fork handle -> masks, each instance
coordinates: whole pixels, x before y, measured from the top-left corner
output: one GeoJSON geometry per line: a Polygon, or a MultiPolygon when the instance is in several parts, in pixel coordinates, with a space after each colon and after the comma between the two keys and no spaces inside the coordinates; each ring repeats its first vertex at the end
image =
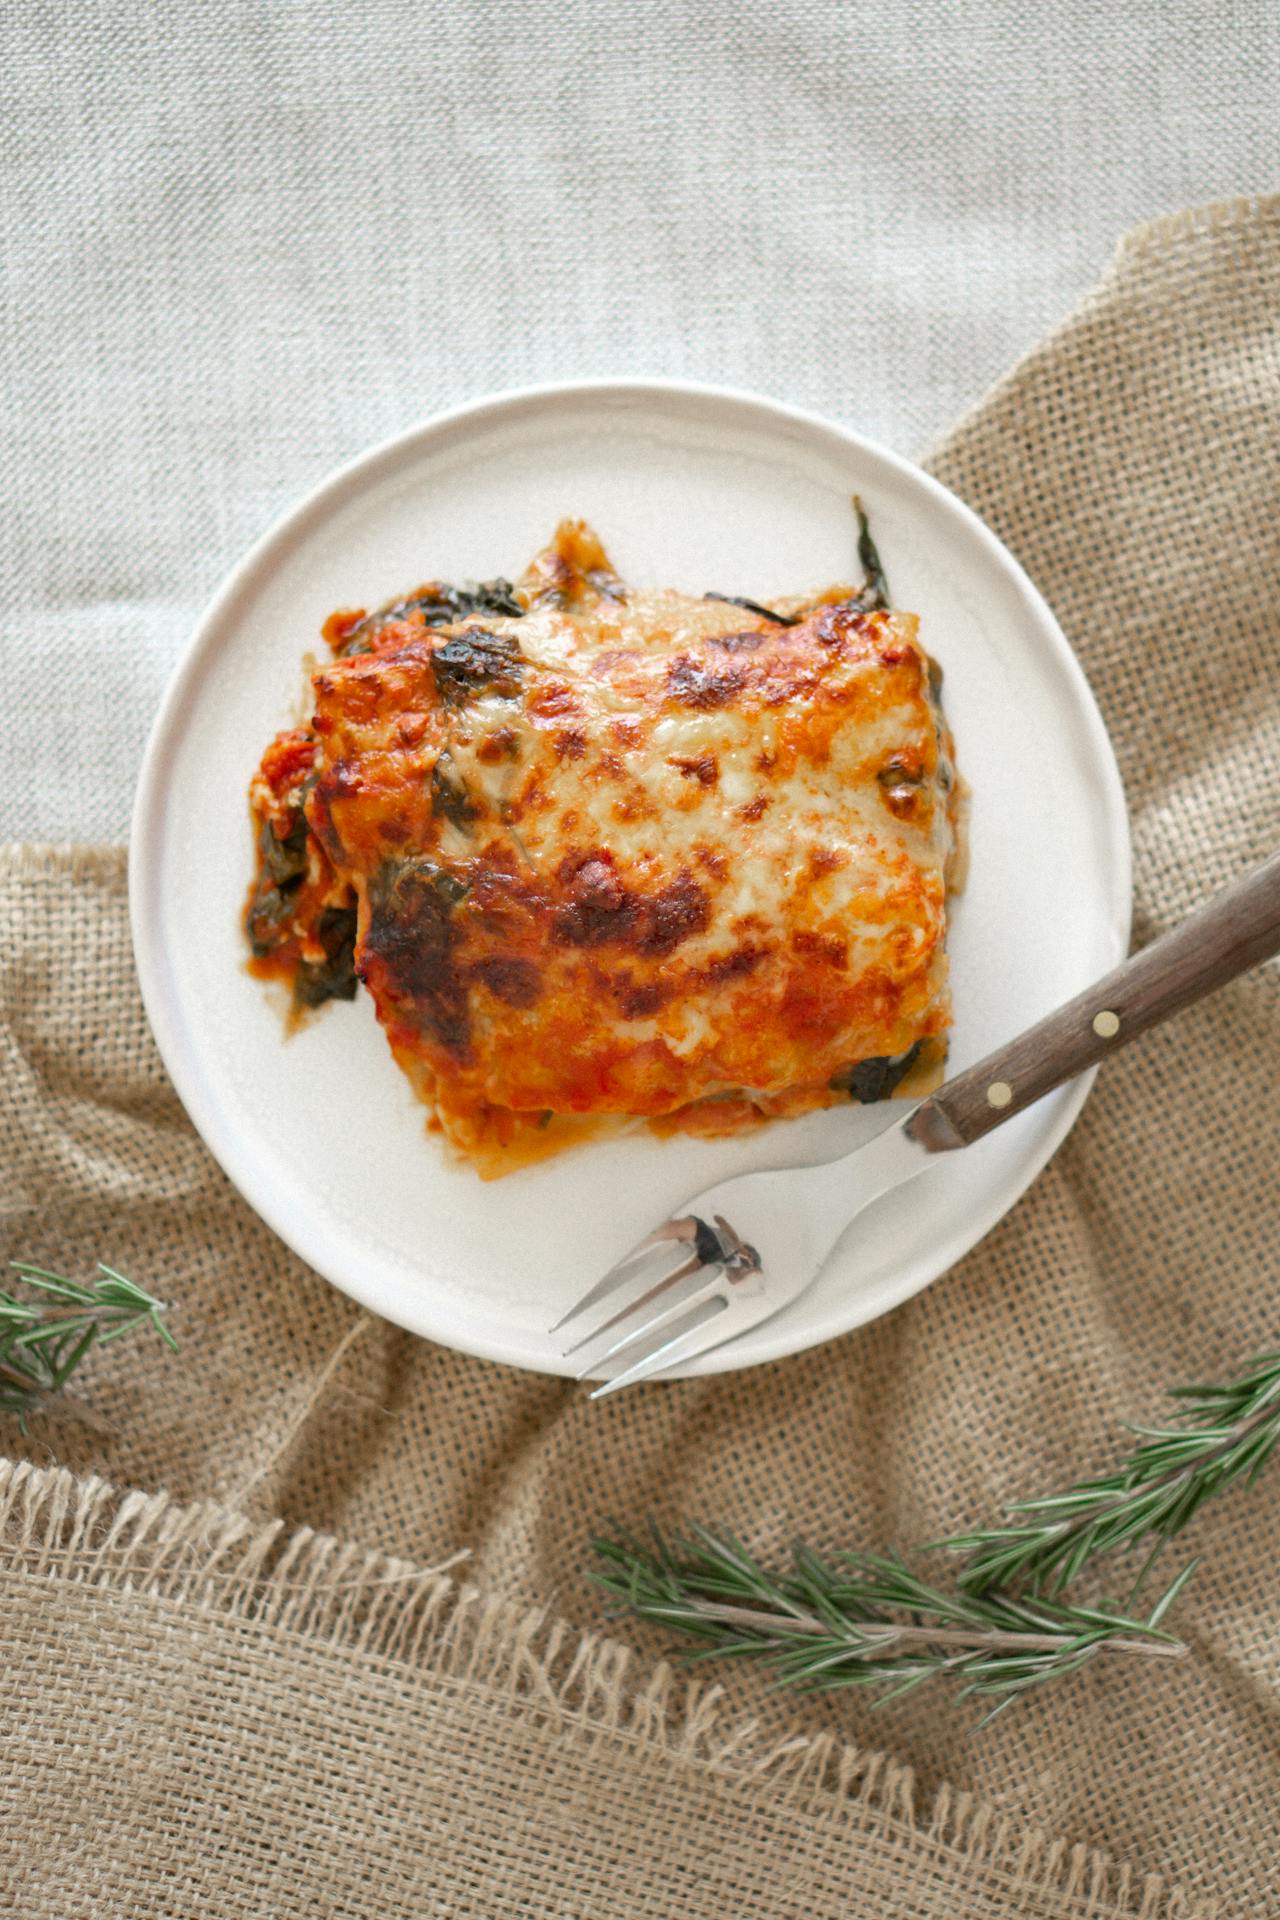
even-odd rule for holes
{"type": "Polygon", "coordinates": [[[909,1131],[928,1151],[945,1151],[972,1143],[1067,1080],[1093,1066],[1141,1034],[1280,950],[1280,851],[1250,874],[1082,993],[971,1068],[949,1080],[913,1115],[909,1131]]]}

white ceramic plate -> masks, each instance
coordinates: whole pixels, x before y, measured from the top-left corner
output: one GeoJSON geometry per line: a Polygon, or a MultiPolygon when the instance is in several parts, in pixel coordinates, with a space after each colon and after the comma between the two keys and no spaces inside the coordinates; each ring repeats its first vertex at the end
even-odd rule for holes
{"type": "MultiPolygon", "coordinates": [[[[566,513],[592,521],[625,579],[770,599],[856,572],[850,492],[863,495],[897,604],[921,614],[923,640],[942,663],[959,764],[973,788],[971,877],[952,924],[956,1069],[1085,986],[1123,956],[1129,923],[1129,839],[1119,775],[1091,693],[1056,621],[1015,562],[967,508],[918,470],[842,428],[751,396],[668,383],[589,383],[501,396],[438,418],[365,456],[329,480],[266,535],[217,594],[169,688],[146,751],[129,853],[133,934],[145,1002],[167,1068],[193,1121],[234,1184],[277,1233],[330,1281],[391,1321],[466,1351],[541,1371],[569,1371],[545,1330],[617,1254],[692,1193],[737,1170],[827,1157],[884,1126],[892,1110],[845,1107],[730,1142],[658,1141],[643,1130],[486,1184],[447,1161],[385,1043],[367,997],[332,1007],[286,1042],[278,1004],[246,970],[240,916],[252,863],[246,784],[271,733],[303,717],[303,661],[327,612],[343,604],[377,605],[425,576],[480,579],[518,571],[566,513]]],[[[687,1369],[696,1373],[756,1364],[830,1338],[895,1306],[954,1264],[1018,1198],[1064,1137],[1087,1095],[1081,1080],[864,1213],[809,1293],[783,1313],[687,1369]]]]}

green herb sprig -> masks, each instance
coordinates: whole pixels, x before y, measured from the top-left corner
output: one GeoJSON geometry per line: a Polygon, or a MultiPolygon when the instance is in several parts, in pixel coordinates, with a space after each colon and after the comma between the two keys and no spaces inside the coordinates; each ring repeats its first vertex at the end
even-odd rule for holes
{"type": "Polygon", "coordinates": [[[967,1557],[958,1579],[965,1591],[978,1592],[1021,1580],[1048,1594],[1058,1593],[1098,1556],[1148,1543],[1151,1550],[1134,1586],[1135,1593],[1162,1548],[1186,1526],[1206,1500],[1241,1478],[1251,1485],[1280,1440],[1280,1353],[1251,1360],[1243,1376],[1225,1385],[1196,1384],[1172,1390],[1172,1396],[1183,1403],[1181,1422],[1168,1427],[1127,1426],[1143,1442],[1115,1472],[1079,1482],[1064,1492],[1010,1504],[1014,1524],[958,1535],[940,1544],[967,1557]]]}
{"type": "Polygon", "coordinates": [[[788,1572],[768,1571],[728,1534],[700,1526],[670,1540],[656,1528],[647,1542],[628,1534],[595,1539],[596,1578],[613,1613],[631,1613],[685,1636],[688,1658],[744,1656],[768,1663],[780,1685],[810,1690],[862,1684],[883,1687],[888,1700],[934,1677],[957,1677],[968,1694],[997,1696],[995,1712],[1035,1685],[1077,1671],[1100,1654],[1176,1656],[1186,1650],[1161,1624],[1198,1563],[1183,1568],[1147,1612],[1136,1610],[1136,1599],[1157,1556],[1210,1498],[1239,1480],[1251,1484],[1280,1441],[1280,1353],[1253,1360],[1241,1377],[1224,1385],[1199,1384],[1175,1390],[1183,1416],[1170,1427],[1129,1427],[1141,1443],[1114,1473],[1079,1482],[1065,1492],[1013,1504],[1011,1524],[931,1542],[932,1550],[964,1555],[964,1564],[948,1588],[923,1580],[902,1559],[852,1552],[824,1559],[797,1545],[788,1572]],[[1063,1598],[1064,1589],[1100,1556],[1141,1547],[1149,1549],[1124,1605],[1077,1605],[1063,1598]]]}
{"type": "Polygon", "coordinates": [[[656,1528],[648,1545],[628,1535],[593,1543],[604,1565],[592,1575],[611,1597],[614,1611],[626,1610],[701,1642],[686,1657],[749,1656],[771,1667],[779,1684],[811,1692],[854,1686],[883,1686],[888,1701],[941,1674],[961,1680],[963,1695],[997,1696],[996,1711],[1033,1685],[1074,1672],[1101,1652],[1181,1657],[1188,1649],[1160,1625],[1193,1567],[1185,1568],[1144,1617],[1125,1614],[1104,1605],[1088,1609],[1042,1598],[943,1591],[922,1579],[897,1558],[845,1552],[828,1561],[797,1545],[788,1573],[767,1572],[733,1537],[695,1526],[688,1537],[668,1539],[656,1528]]]}
{"type": "Polygon", "coordinates": [[[25,1432],[29,1414],[61,1395],[67,1381],[95,1345],[105,1344],[149,1323],[171,1349],[178,1344],[162,1319],[167,1306],[113,1268],[99,1262],[97,1278],[86,1285],[22,1261],[9,1263],[35,1300],[0,1287],[0,1412],[16,1414],[25,1432]]]}

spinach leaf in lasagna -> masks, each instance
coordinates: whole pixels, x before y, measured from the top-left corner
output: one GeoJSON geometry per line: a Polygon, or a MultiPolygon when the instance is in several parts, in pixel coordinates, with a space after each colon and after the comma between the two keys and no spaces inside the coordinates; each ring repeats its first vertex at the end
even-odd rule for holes
{"type": "Polygon", "coordinates": [[[452,915],[467,894],[467,884],[423,855],[385,861],[369,882],[370,923],[364,940],[362,969],[371,980],[387,988],[437,1042],[459,1057],[466,1053],[471,1038],[466,982],[457,964],[458,937],[452,915]]]}
{"type": "Polygon", "coordinates": [[[321,914],[314,931],[324,951],[322,961],[299,961],[294,980],[293,991],[295,1003],[305,1007],[316,1007],[331,999],[351,1000],[355,996],[357,985],[354,956],[356,928],[356,912],[354,908],[326,908],[321,914]]]}
{"type": "Polygon", "coordinates": [[[278,837],[270,821],[263,821],[258,834],[259,865],[254,889],[246,914],[246,925],[255,957],[264,958],[281,940],[285,926],[294,910],[295,896],[307,871],[307,823],[300,810],[286,837],[278,837]]]}
{"type": "Polygon", "coordinates": [[[853,501],[859,532],[857,553],[865,575],[864,588],[857,598],[857,603],[862,611],[890,610],[891,604],[888,584],[875,543],[870,533],[868,520],[860,499],[855,495],[853,501]]]}
{"type": "Polygon", "coordinates": [[[922,1043],[917,1041],[909,1050],[894,1056],[876,1056],[853,1064],[837,1073],[830,1082],[831,1089],[847,1092],[851,1100],[864,1104],[874,1103],[890,1097],[918,1058],[922,1043]]]}
{"type": "Polygon", "coordinates": [[[440,754],[432,770],[430,787],[432,813],[438,819],[445,820],[464,831],[479,817],[480,810],[473,800],[465,783],[458,773],[451,756],[447,750],[440,754]]]}
{"type": "Polygon", "coordinates": [[[435,628],[456,623],[478,612],[508,618],[521,618],[526,611],[510,582],[502,577],[491,581],[460,586],[434,583],[379,610],[360,623],[340,650],[340,657],[350,657],[371,651],[377,633],[390,621],[407,619],[414,611],[422,613],[426,627],[435,628]]]}
{"type": "Polygon", "coordinates": [[[702,595],[704,599],[743,608],[782,627],[791,627],[799,624],[799,617],[781,614],[746,597],[725,594],[709,590],[702,595]]]}
{"type": "Polygon", "coordinates": [[[438,694],[445,707],[458,708],[480,693],[491,692],[510,698],[519,695],[522,675],[527,663],[514,636],[469,626],[448,639],[432,654],[432,666],[438,694]]]}

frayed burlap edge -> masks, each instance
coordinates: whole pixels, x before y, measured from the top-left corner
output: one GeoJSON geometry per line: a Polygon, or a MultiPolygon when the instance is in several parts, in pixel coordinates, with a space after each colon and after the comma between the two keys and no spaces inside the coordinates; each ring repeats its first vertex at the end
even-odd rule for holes
{"type": "Polygon", "coordinates": [[[1159,1875],[1138,1875],[1099,1852],[1028,1827],[969,1794],[940,1789],[929,1809],[917,1806],[912,1772],[881,1753],[860,1750],[830,1734],[764,1737],[756,1721],[736,1717],[719,1686],[709,1686],[661,1663],[644,1674],[629,1649],[608,1637],[578,1630],[541,1608],[483,1593],[448,1576],[463,1555],[428,1568],[278,1520],[254,1527],[241,1513],[209,1503],[179,1505],[165,1494],[117,1489],[98,1477],[0,1459],[0,1580],[61,1582],[129,1596],[131,1601],[230,1618],[389,1668],[406,1668],[485,1693],[494,1712],[537,1717],[567,1743],[620,1745],[787,1798],[808,1816],[899,1833],[915,1847],[950,1854],[1023,1896],[1146,1920],[1203,1920],[1214,1911],[1159,1875]]]}

